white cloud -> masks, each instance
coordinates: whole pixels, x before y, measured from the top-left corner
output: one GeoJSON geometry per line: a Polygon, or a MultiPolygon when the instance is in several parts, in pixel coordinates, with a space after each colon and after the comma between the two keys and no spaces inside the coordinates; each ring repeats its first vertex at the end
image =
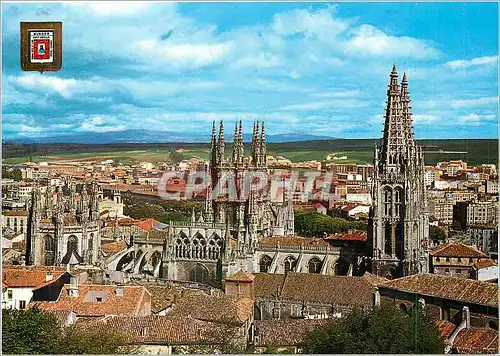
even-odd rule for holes
{"type": "Polygon", "coordinates": [[[70,78],[61,78],[47,74],[30,73],[19,76],[10,76],[7,78],[9,82],[19,87],[36,92],[45,94],[50,93],[57,93],[67,99],[71,98],[76,94],[87,93],[91,92],[103,94],[110,89],[96,78],[82,80],[70,78]]]}
{"type": "Polygon", "coordinates": [[[234,67],[239,68],[247,67],[258,68],[270,68],[279,66],[281,63],[280,59],[276,56],[270,53],[266,52],[261,52],[255,55],[250,55],[237,60],[234,65],[234,67]]]}
{"type": "Polygon", "coordinates": [[[368,104],[365,102],[352,99],[343,99],[341,100],[332,100],[318,101],[305,103],[293,104],[284,106],[280,108],[280,110],[289,111],[305,111],[324,110],[340,108],[357,108],[366,107],[368,104]]]}
{"type": "Polygon", "coordinates": [[[465,69],[472,67],[480,66],[485,65],[493,65],[498,64],[498,56],[487,56],[483,57],[476,58],[469,60],[456,60],[447,62],[443,64],[446,67],[450,68],[454,70],[465,69]]]}
{"type": "Polygon", "coordinates": [[[497,117],[496,116],[491,114],[481,115],[474,113],[470,113],[472,114],[462,115],[464,116],[459,116],[457,121],[461,124],[465,124],[470,125],[477,126],[483,123],[483,121],[493,120],[497,117]]]}
{"type": "Polygon", "coordinates": [[[401,37],[391,36],[373,26],[364,24],[352,30],[354,36],[351,40],[347,42],[346,47],[347,51],[352,53],[372,56],[391,57],[391,58],[405,56],[410,56],[419,59],[428,59],[438,57],[440,53],[430,42],[405,36],[401,37]]]}
{"type": "Polygon", "coordinates": [[[173,44],[168,42],[152,40],[141,40],[132,44],[132,48],[138,51],[137,53],[142,56],[148,58],[177,67],[182,67],[188,65],[199,67],[211,64],[220,60],[228,54],[233,44],[229,42],[224,43],[206,44],[173,44]]]}
{"type": "Polygon", "coordinates": [[[83,8],[90,9],[94,15],[101,16],[127,16],[136,15],[141,12],[145,10],[148,6],[148,2],[116,1],[86,1],[84,2],[74,2],[64,3],[64,6],[74,6],[79,8],[83,8]]]}
{"type": "Polygon", "coordinates": [[[484,106],[498,104],[498,97],[480,97],[482,98],[470,99],[453,100],[449,102],[450,107],[455,108],[467,108],[484,106]]]}
{"type": "Polygon", "coordinates": [[[328,8],[313,12],[309,10],[294,10],[277,14],[273,17],[272,30],[276,33],[282,36],[287,36],[301,34],[306,38],[316,38],[328,42],[340,34],[348,29],[350,21],[336,18],[334,17],[336,6],[329,6],[328,8]]]}
{"type": "Polygon", "coordinates": [[[84,120],[84,122],[80,125],[79,129],[80,131],[89,132],[99,133],[112,132],[123,131],[128,128],[124,125],[118,125],[120,124],[114,125],[105,125],[105,123],[111,123],[111,121],[114,121],[112,117],[108,116],[93,116],[88,119],[84,120]]]}
{"type": "Polygon", "coordinates": [[[430,114],[414,114],[416,115],[412,115],[413,121],[415,124],[422,125],[426,125],[428,124],[435,123],[438,118],[437,117],[437,116],[430,114]]]}

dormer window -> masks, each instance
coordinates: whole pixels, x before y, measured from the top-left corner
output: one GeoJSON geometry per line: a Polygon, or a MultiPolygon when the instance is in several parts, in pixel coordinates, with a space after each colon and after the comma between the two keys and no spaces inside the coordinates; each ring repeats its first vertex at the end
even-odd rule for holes
{"type": "Polygon", "coordinates": [[[96,297],[96,302],[102,302],[103,300],[103,298],[101,297],[96,297]]]}

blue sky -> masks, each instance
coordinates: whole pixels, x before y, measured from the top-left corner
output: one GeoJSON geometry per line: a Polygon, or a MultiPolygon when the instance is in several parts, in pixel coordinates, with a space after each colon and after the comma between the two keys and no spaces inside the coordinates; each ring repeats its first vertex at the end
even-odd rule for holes
{"type": "Polygon", "coordinates": [[[409,79],[416,138],[497,138],[498,132],[498,3],[160,3],[128,2],[68,3],[3,3],[2,17],[3,83],[3,139],[114,132],[129,130],[147,130],[162,136],[173,132],[209,134],[212,120],[225,120],[231,128],[236,119],[243,119],[245,131],[251,132],[253,120],[265,120],[267,134],[299,134],[351,138],[373,138],[381,136],[386,90],[392,63],[396,63],[399,72],[407,71],[409,79]],[[63,21],[63,69],[57,73],[21,72],[19,61],[19,21],[63,21]]]}

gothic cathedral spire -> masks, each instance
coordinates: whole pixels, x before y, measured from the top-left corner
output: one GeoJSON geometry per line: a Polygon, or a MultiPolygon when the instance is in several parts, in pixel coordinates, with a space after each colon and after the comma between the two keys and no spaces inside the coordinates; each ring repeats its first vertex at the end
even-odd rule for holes
{"type": "Polygon", "coordinates": [[[423,156],[421,148],[415,143],[412,125],[410,100],[407,75],[403,75],[401,87],[399,87],[396,66],[394,65],[390,74],[390,80],[387,93],[387,105],[385,115],[384,133],[381,148],[375,146],[374,165],[374,181],[372,191],[373,204],[370,215],[370,236],[372,243],[372,271],[378,275],[391,278],[416,273],[425,273],[428,268],[428,253],[427,246],[429,231],[424,179],[423,156]]]}

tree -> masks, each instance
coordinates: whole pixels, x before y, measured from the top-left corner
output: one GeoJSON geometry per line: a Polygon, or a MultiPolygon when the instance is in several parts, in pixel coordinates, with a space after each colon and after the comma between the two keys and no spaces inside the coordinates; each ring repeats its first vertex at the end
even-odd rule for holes
{"type": "Polygon", "coordinates": [[[2,168],[2,178],[8,179],[12,179],[16,181],[21,181],[22,179],[22,174],[20,169],[16,168],[10,168],[10,169],[4,166],[2,168]]]}
{"type": "Polygon", "coordinates": [[[2,353],[7,354],[50,354],[57,353],[56,349],[61,337],[61,330],[56,319],[53,315],[47,314],[36,308],[31,308],[27,310],[2,309],[2,353]]]}
{"type": "Polygon", "coordinates": [[[136,353],[139,348],[130,345],[126,336],[115,332],[107,328],[99,326],[86,329],[79,328],[75,326],[68,326],[64,331],[63,343],[58,348],[58,353],[63,354],[127,354],[136,353]]]}
{"type": "Polygon", "coordinates": [[[306,236],[324,237],[325,233],[328,234],[346,232],[350,230],[360,230],[365,231],[367,230],[367,226],[365,222],[357,221],[350,221],[340,218],[336,218],[315,212],[307,213],[297,214],[295,217],[295,229],[298,234],[306,236]]]}
{"type": "Polygon", "coordinates": [[[124,210],[124,214],[136,219],[153,218],[159,220],[165,213],[165,209],[160,205],[148,203],[136,202],[131,205],[125,205],[124,210]]]}
{"type": "Polygon", "coordinates": [[[338,319],[332,319],[327,323],[317,327],[306,334],[304,341],[304,353],[329,354],[436,354],[444,352],[444,347],[438,331],[418,307],[412,308],[408,315],[391,303],[384,303],[379,307],[367,312],[356,309],[338,319]]]}
{"type": "Polygon", "coordinates": [[[442,228],[435,226],[429,226],[429,238],[435,243],[439,243],[443,242],[446,238],[446,234],[444,230],[442,228]]]}
{"type": "Polygon", "coordinates": [[[129,344],[126,337],[111,330],[103,328],[82,329],[75,326],[64,327],[60,325],[54,315],[43,311],[35,307],[25,310],[3,309],[2,314],[2,352],[6,354],[117,354],[134,353],[137,349],[129,344]]]}

